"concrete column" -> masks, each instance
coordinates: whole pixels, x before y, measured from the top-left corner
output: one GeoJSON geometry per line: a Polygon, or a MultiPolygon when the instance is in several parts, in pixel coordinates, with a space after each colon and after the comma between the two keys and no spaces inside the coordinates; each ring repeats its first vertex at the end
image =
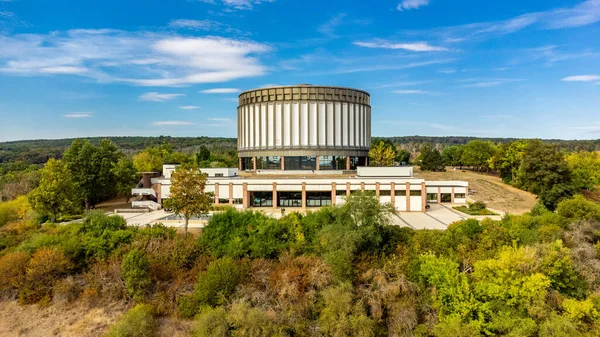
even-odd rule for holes
{"type": "Polygon", "coordinates": [[[410,192],[410,184],[408,181],[406,184],[406,192],[405,190],[406,196],[406,208],[407,212],[410,212],[411,210],[410,205],[411,207],[410,200],[411,199],[410,192]]]}
{"type": "Polygon", "coordinates": [[[438,200],[438,204],[441,204],[441,187],[438,187],[438,194],[437,198],[438,200]]]}
{"type": "Polygon", "coordinates": [[[256,171],[257,169],[257,161],[256,157],[252,157],[253,159],[253,171],[256,171]]]}
{"type": "Polygon", "coordinates": [[[421,188],[422,206],[422,212],[426,212],[427,196],[426,186],[425,182],[422,182],[421,184],[421,188]]]}
{"type": "Polygon", "coordinates": [[[380,183],[378,182],[376,182],[376,197],[379,198],[380,194],[380,183]]]}
{"type": "Polygon", "coordinates": [[[215,183],[214,201],[214,204],[218,205],[219,203],[219,183],[215,183]]]}
{"type": "Polygon", "coordinates": [[[285,157],[283,156],[281,156],[281,170],[284,171],[285,169],[285,159],[284,161],[285,157]]]}
{"type": "Polygon", "coordinates": [[[348,181],[346,184],[346,196],[350,196],[351,191],[350,188],[350,184],[348,181]]]}
{"type": "Polygon", "coordinates": [[[302,184],[302,209],[305,209],[306,207],[306,184],[304,181],[302,184]]]}
{"type": "Polygon", "coordinates": [[[452,187],[451,194],[451,203],[454,204],[455,193],[455,189],[456,188],[452,187]]]}
{"type": "Polygon", "coordinates": [[[391,204],[395,209],[395,184],[393,181],[391,184],[391,189],[390,193],[391,197],[391,204]]]}
{"type": "Polygon", "coordinates": [[[349,171],[350,169],[350,156],[347,156],[346,159],[346,170],[349,171]]]}
{"type": "Polygon", "coordinates": [[[319,171],[320,169],[320,156],[316,156],[316,170],[319,171]]]}
{"type": "Polygon", "coordinates": [[[336,197],[337,195],[336,184],[334,181],[332,184],[331,198],[332,200],[331,202],[333,207],[334,206],[336,205],[336,197]]]}
{"type": "Polygon", "coordinates": [[[277,183],[274,182],[273,185],[273,197],[272,195],[273,208],[277,208],[277,183]]]}
{"type": "Polygon", "coordinates": [[[232,205],[233,205],[233,183],[229,183],[229,204],[232,205]]]}
{"type": "Polygon", "coordinates": [[[363,182],[361,182],[361,192],[364,192],[365,190],[365,183],[363,182]]]}
{"type": "Polygon", "coordinates": [[[162,202],[162,197],[161,193],[162,187],[161,189],[162,184],[158,183],[156,185],[157,201],[157,203],[161,204],[162,202]]]}
{"type": "Polygon", "coordinates": [[[245,209],[249,208],[249,197],[247,187],[247,183],[243,183],[243,208],[245,209]]]}
{"type": "Polygon", "coordinates": [[[240,171],[242,171],[242,159],[243,158],[239,157],[239,166],[238,166],[240,171]]]}

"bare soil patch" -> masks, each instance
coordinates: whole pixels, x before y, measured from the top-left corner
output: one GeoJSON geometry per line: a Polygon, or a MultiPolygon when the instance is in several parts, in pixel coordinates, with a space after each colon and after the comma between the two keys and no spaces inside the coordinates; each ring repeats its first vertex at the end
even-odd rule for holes
{"type": "Polygon", "coordinates": [[[511,214],[522,214],[529,211],[537,202],[535,195],[506,184],[498,177],[493,175],[473,172],[469,170],[458,170],[454,171],[450,168],[445,172],[424,172],[415,167],[414,172],[415,177],[419,177],[428,180],[456,180],[467,181],[469,184],[469,189],[477,191],[470,196],[474,201],[484,201],[489,208],[511,214]]]}

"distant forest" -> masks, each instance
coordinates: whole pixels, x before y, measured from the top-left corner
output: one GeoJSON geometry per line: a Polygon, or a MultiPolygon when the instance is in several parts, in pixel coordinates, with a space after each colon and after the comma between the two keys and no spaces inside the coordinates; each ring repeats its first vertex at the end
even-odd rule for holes
{"type": "MultiPolygon", "coordinates": [[[[96,137],[86,138],[93,144],[97,145],[101,139],[109,139],[117,145],[124,153],[131,155],[150,146],[157,146],[163,144],[168,144],[172,146],[173,150],[187,154],[196,153],[203,145],[211,151],[222,152],[237,149],[236,138],[198,137],[177,137],[161,136],[159,137],[96,137]]],[[[21,161],[33,164],[43,164],[50,158],[60,158],[62,154],[75,139],[70,139],[13,141],[0,143],[0,163],[21,161]]],[[[519,140],[515,138],[494,138],[460,137],[453,136],[445,137],[410,136],[400,137],[378,137],[378,139],[389,140],[399,148],[417,154],[425,143],[430,143],[440,150],[448,146],[465,144],[472,140],[478,139],[495,143],[506,143],[519,140]]],[[[600,151],[600,139],[595,140],[544,140],[544,142],[556,144],[564,151],[569,152],[585,150],[586,151],[600,151]]]]}

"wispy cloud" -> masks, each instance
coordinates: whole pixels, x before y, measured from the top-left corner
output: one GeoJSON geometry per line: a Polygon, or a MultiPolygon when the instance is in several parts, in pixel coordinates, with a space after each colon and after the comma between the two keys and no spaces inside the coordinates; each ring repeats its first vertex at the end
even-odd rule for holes
{"type": "Polygon", "coordinates": [[[192,110],[201,108],[197,106],[196,106],[189,105],[185,106],[179,106],[180,109],[185,110],[192,110]]]}
{"type": "Polygon", "coordinates": [[[571,82],[589,82],[598,81],[600,80],[600,76],[598,75],[579,75],[575,76],[571,76],[563,78],[562,81],[571,82]]]}
{"type": "Polygon", "coordinates": [[[63,117],[70,118],[89,118],[93,116],[94,114],[90,112],[72,112],[74,113],[69,113],[63,114],[63,117]]]}
{"type": "Polygon", "coordinates": [[[252,10],[255,5],[259,5],[263,3],[268,3],[275,2],[275,0],[218,0],[195,0],[202,2],[211,4],[215,4],[220,3],[225,6],[229,10],[252,10]]]}
{"type": "Polygon", "coordinates": [[[448,49],[444,47],[437,46],[433,46],[425,42],[401,43],[393,43],[383,40],[378,39],[372,42],[363,42],[359,41],[353,42],[353,44],[362,47],[370,48],[389,49],[399,49],[418,52],[443,51],[447,51],[448,49]]]}
{"type": "Polygon", "coordinates": [[[460,80],[459,82],[468,83],[460,86],[466,88],[485,88],[494,87],[508,83],[513,82],[517,82],[524,81],[524,79],[499,78],[488,78],[480,79],[475,78],[471,79],[460,80]]]}
{"type": "Polygon", "coordinates": [[[434,35],[447,42],[454,41],[470,41],[478,39],[487,39],[511,34],[522,30],[526,28],[550,29],[559,29],[586,26],[600,21],[600,1],[596,0],[586,0],[574,6],[553,9],[548,11],[527,13],[515,17],[500,21],[471,23],[463,25],[443,27],[427,30],[408,32],[411,33],[422,33],[428,35],[434,35]]]}
{"type": "Polygon", "coordinates": [[[140,95],[138,98],[143,101],[147,101],[164,102],[175,99],[179,97],[186,96],[183,94],[163,94],[156,92],[150,92],[140,95]]]}
{"type": "Polygon", "coordinates": [[[342,68],[328,72],[320,73],[317,75],[336,74],[342,74],[364,72],[376,71],[395,70],[408,69],[428,66],[431,65],[447,63],[454,61],[454,59],[444,59],[440,60],[435,60],[418,62],[414,62],[403,64],[392,64],[376,65],[364,67],[348,68],[342,68]]]}
{"type": "Polygon", "coordinates": [[[236,93],[240,91],[240,89],[234,88],[211,88],[213,89],[208,89],[199,91],[200,93],[207,94],[227,94],[236,93]]]}
{"type": "Polygon", "coordinates": [[[227,122],[231,122],[233,120],[229,118],[208,118],[208,120],[213,121],[227,122]]]}
{"type": "Polygon", "coordinates": [[[0,35],[0,72],[27,76],[46,75],[74,75],[92,78],[99,82],[119,82],[142,86],[178,86],[202,83],[219,83],[236,79],[260,76],[267,73],[267,68],[254,56],[272,50],[269,46],[260,43],[216,37],[184,37],[167,33],[134,32],[106,29],[87,30],[83,29],[76,29],[63,32],[54,32],[47,34],[0,35]]]}
{"type": "Polygon", "coordinates": [[[180,19],[175,20],[171,20],[168,27],[185,29],[200,30],[210,30],[221,24],[211,20],[200,20],[180,19]]]}
{"type": "Polygon", "coordinates": [[[397,5],[397,10],[400,11],[408,10],[413,9],[417,9],[421,7],[426,6],[429,4],[429,0],[405,0],[403,1],[397,5]]]}
{"type": "Polygon", "coordinates": [[[393,93],[405,95],[417,94],[421,95],[426,94],[430,94],[430,92],[422,90],[412,89],[408,90],[394,90],[393,93]]]}
{"type": "Polygon", "coordinates": [[[376,89],[381,88],[397,87],[410,86],[412,86],[420,85],[432,82],[430,81],[407,81],[405,82],[397,82],[386,84],[379,85],[372,87],[376,89]]]}
{"type": "Polygon", "coordinates": [[[511,114],[491,114],[489,115],[481,115],[480,118],[482,118],[492,120],[501,120],[514,118],[515,116],[511,114]]]}
{"type": "Polygon", "coordinates": [[[318,31],[321,33],[330,37],[335,37],[335,33],[334,33],[336,28],[343,24],[343,22],[347,15],[344,13],[339,13],[320,26],[319,25],[318,31]]]}
{"type": "Polygon", "coordinates": [[[152,125],[159,126],[177,126],[194,125],[195,123],[187,121],[169,120],[171,121],[158,121],[152,122],[152,125]]]}
{"type": "Polygon", "coordinates": [[[454,69],[443,69],[438,71],[439,73],[448,74],[452,74],[456,73],[456,70],[454,69]]]}

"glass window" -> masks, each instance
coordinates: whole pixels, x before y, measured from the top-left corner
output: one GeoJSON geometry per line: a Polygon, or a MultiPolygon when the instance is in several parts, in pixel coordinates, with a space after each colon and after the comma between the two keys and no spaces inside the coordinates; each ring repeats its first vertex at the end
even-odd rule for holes
{"type": "Polygon", "coordinates": [[[331,204],[331,193],[329,192],[313,192],[307,191],[306,194],[306,206],[309,207],[317,207],[330,206],[331,204]]]}
{"type": "Polygon", "coordinates": [[[380,190],[379,193],[380,196],[391,196],[391,190],[380,190]]]}
{"type": "Polygon", "coordinates": [[[281,207],[302,207],[302,193],[300,192],[278,192],[278,206],[281,207]]]}
{"type": "Polygon", "coordinates": [[[301,159],[301,169],[304,170],[316,170],[316,156],[303,156],[305,157],[300,157],[301,159]]]}
{"type": "Polygon", "coordinates": [[[215,173],[214,177],[222,177],[225,175],[222,173],[215,173]]]}
{"type": "Polygon", "coordinates": [[[406,196],[406,190],[395,190],[395,196],[406,196]]]}
{"type": "Polygon", "coordinates": [[[267,158],[269,157],[257,157],[256,160],[256,169],[259,170],[263,170],[267,168],[267,158]]]}
{"type": "Polygon", "coordinates": [[[229,199],[221,198],[219,198],[219,204],[229,204],[229,199]]]}
{"type": "Polygon", "coordinates": [[[233,204],[236,205],[242,205],[243,203],[243,199],[241,198],[234,198],[233,200],[233,204]]]}
{"type": "Polygon", "coordinates": [[[288,157],[284,157],[285,167],[285,171],[292,170],[316,170],[316,156],[294,156],[288,157]]]}
{"type": "Polygon", "coordinates": [[[281,157],[279,156],[269,156],[271,157],[266,157],[266,169],[271,170],[281,170],[281,157]]]}
{"type": "Polygon", "coordinates": [[[338,170],[346,170],[346,156],[336,156],[335,159],[335,169],[338,170]]]}
{"type": "Polygon", "coordinates": [[[441,196],[441,202],[444,203],[450,203],[451,201],[451,194],[449,193],[442,193],[441,196]]]}
{"type": "Polygon", "coordinates": [[[302,157],[292,156],[285,156],[284,159],[285,170],[300,170],[300,158],[302,157]]]}
{"type": "Polygon", "coordinates": [[[254,207],[272,207],[273,205],[272,201],[273,193],[271,192],[254,192],[253,191],[251,200],[252,204],[251,206],[254,207]]]}
{"type": "Polygon", "coordinates": [[[247,170],[245,171],[253,170],[253,158],[251,157],[243,157],[242,160],[242,170],[247,170]]]}
{"type": "Polygon", "coordinates": [[[343,190],[336,190],[336,196],[345,196],[347,195],[347,191],[345,189],[343,190]]]}
{"type": "Polygon", "coordinates": [[[319,162],[320,170],[334,170],[335,168],[335,157],[333,156],[320,156],[319,158],[319,162]]]}
{"type": "Polygon", "coordinates": [[[359,157],[352,156],[351,158],[350,156],[350,170],[356,170],[359,164],[359,157]]]}
{"type": "Polygon", "coordinates": [[[437,193],[427,193],[427,201],[429,202],[433,202],[437,203],[437,195],[438,197],[437,193]]]}
{"type": "Polygon", "coordinates": [[[466,198],[466,195],[463,193],[456,193],[455,195],[455,199],[462,199],[466,198]]]}
{"type": "Polygon", "coordinates": [[[416,191],[418,190],[411,190],[410,192],[410,196],[421,196],[421,192],[420,190],[416,191]]]}

